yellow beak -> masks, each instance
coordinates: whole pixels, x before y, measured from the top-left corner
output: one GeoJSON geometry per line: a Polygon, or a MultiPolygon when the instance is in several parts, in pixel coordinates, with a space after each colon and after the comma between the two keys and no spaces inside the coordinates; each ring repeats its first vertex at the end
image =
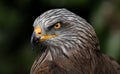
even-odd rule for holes
{"type": "Polygon", "coordinates": [[[52,34],[48,35],[50,34],[43,35],[42,33],[42,29],[38,26],[34,28],[34,33],[35,31],[36,36],[40,37],[39,43],[40,42],[42,42],[48,39],[49,39],[53,38],[57,36],[56,34],[52,34]]]}
{"type": "Polygon", "coordinates": [[[54,34],[52,35],[47,35],[41,36],[40,42],[42,42],[48,39],[50,39],[55,37],[58,36],[54,34]]]}

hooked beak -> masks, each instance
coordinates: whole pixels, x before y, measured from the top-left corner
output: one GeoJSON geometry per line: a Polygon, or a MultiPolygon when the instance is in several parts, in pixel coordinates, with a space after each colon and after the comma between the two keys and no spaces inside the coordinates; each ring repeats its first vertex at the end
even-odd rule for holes
{"type": "Polygon", "coordinates": [[[48,35],[47,34],[42,36],[37,36],[34,31],[31,38],[31,44],[33,49],[34,47],[35,46],[45,41],[45,40],[53,38],[57,36],[56,34],[48,35]]]}
{"type": "Polygon", "coordinates": [[[57,36],[56,34],[44,34],[42,33],[42,29],[38,26],[37,25],[34,29],[34,31],[32,35],[31,40],[32,47],[34,47],[34,46],[39,44],[45,41],[45,40],[53,38],[57,36]]]}
{"type": "Polygon", "coordinates": [[[38,45],[40,38],[38,36],[37,38],[34,32],[33,33],[31,37],[31,44],[33,49],[35,45],[38,45]]]}

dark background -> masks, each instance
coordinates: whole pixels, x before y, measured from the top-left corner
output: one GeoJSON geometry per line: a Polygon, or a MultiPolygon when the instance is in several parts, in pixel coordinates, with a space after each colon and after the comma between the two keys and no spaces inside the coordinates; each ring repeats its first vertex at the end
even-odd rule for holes
{"type": "Polygon", "coordinates": [[[0,74],[29,74],[31,66],[34,60],[36,55],[32,50],[30,42],[31,35],[33,30],[33,28],[32,26],[35,19],[37,17],[41,14],[47,10],[57,8],[65,8],[73,12],[87,20],[94,28],[99,38],[101,47],[101,52],[102,52],[111,56],[120,63],[120,0],[0,0],[0,74]]]}

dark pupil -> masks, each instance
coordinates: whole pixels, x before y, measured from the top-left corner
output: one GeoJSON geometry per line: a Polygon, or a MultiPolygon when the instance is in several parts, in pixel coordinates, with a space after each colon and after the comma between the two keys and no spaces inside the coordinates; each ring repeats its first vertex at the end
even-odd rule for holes
{"type": "Polygon", "coordinates": [[[55,26],[58,27],[58,25],[55,26]]]}

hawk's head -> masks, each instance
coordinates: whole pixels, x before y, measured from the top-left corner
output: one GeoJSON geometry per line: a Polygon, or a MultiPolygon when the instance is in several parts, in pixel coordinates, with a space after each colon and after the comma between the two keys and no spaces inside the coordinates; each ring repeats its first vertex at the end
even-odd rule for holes
{"type": "Polygon", "coordinates": [[[97,38],[93,28],[83,19],[75,14],[65,9],[53,9],[48,11],[47,11],[38,17],[35,21],[33,27],[34,27],[34,31],[32,36],[31,41],[33,44],[33,45],[37,44],[40,48],[40,50],[42,46],[43,47],[47,47],[41,50],[51,50],[50,51],[51,53],[60,54],[58,53],[63,53],[67,54],[69,51],[74,50],[72,51],[81,50],[85,50],[83,49],[92,50],[99,50],[99,46],[97,38]]]}

